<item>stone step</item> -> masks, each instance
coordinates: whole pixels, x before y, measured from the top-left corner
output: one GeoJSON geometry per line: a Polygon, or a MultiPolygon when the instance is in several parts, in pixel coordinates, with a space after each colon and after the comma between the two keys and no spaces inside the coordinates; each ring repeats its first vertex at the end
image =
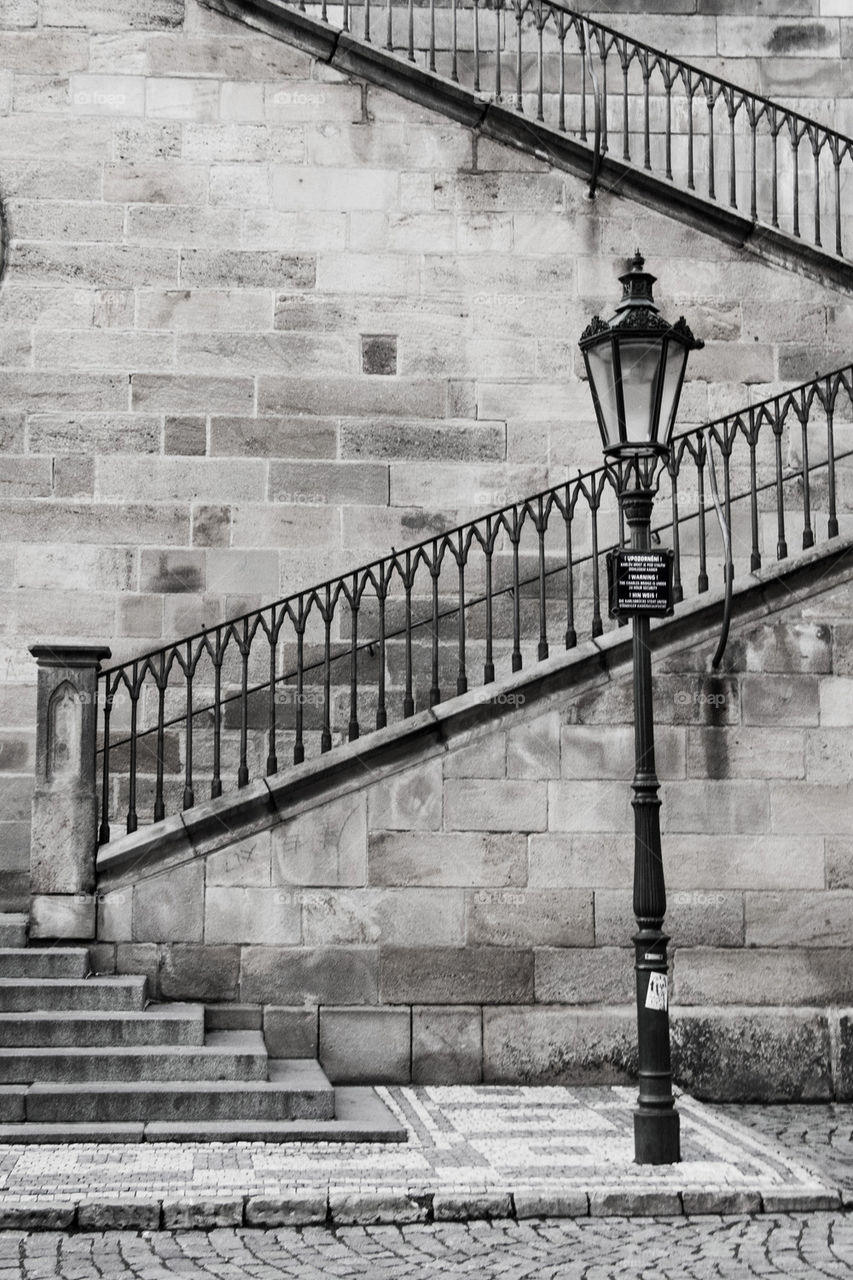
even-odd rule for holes
{"type": "Polygon", "coordinates": [[[21,1012],[41,1010],[141,1010],[145,1003],[146,981],[144,976],[94,977],[81,980],[63,979],[18,979],[0,978],[0,1012],[21,1012]]]}
{"type": "Polygon", "coordinates": [[[25,946],[27,938],[28,918],[26,914],[14,913],[1,913],[0,918],[0,947],[8,947],[19,948],[25,946]]]}
{"type": "Polygon", "coordinates": [[[307,1063],[314,1071],[305,1071],[305,1060],[279,1062],[274,1078],[267,1081],[83,1082],[75,1084],[32,1084],[25,1096],[26,1120],[33,1123],[64,1124],[199,1121],[252,1121],[314,1119],[332,1119],[334,1115],[334,1090],[317,1063],[307,1063]]]}
{"type": "Polygon", "coordinates": [[[0,978],[85,978],[90,971],[89,953],[87,948],[22,948],[0,948],[0,978]]]}
{"type": "Polygon", "coordinates": [[[118,1081],[133,1082],[266,1080],[268,1059],[262,1034],[258,1032],[223,1032],[210,1034],[203,1046],[111,1047],[98,1048],[82,1047],[0,1049],[0,1084],[41,1082],[66,1083],[73,1081],[96,1082],[118,1081]]]}
{"type": "Polygon", "coordinates": [[[372,1089],[347,1087],[335,1089],[335,1119],[268,1120],[260,1123],[248,1120],[194,1121],[165,1121],[113,1123],[25,1123],[20,1121],[0,1123],[0,1143],[51,1144],[73,1143],[200,1142],[257,1141],[270,1142],[406,1142],[408,1134],[405,1129],[372,1089]]]}
{"type": "Polygon", "coordinates": [[[84,1012],[69,1010],[0,1013],[0,1048],[20,1047],[37,1048],[180,1045],[201,1046],[205,1041],[203,1005],[175,1004],[171,1005],[153,1005],[143,1011],[94,1011],[84,1012]]]}

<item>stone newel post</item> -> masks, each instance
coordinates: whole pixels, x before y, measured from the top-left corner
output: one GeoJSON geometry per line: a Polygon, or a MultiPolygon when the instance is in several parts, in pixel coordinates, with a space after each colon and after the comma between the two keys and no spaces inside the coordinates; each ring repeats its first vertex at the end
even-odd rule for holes
{"type": "Polygon", "coordinates": [[[95,935],[95,864],[97,825],[96,771],[97,679],[101,660],[111,657],[108,646],[36,646],[29,648],[38,665],[35,785],[32,808],[30,936],[39,938],[88,939],[95,935]]]}

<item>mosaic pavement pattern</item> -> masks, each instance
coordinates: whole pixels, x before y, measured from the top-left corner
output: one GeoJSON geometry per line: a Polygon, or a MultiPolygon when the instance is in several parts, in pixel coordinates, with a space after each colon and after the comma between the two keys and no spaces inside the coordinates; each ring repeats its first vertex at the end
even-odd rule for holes
{"type": "Polygon", "coordinates": [[[10,1146],[0,1148],[0,1227],[223,1227],[465,1220],[480,1217],[588,1216],[833,1210],[853,1201],[849,1194],[790,1152],[731,1117],[682,1095],[678,1100],[682,1130],[682,1163],[654,1169],[633,1164],[633,1088],[535,1088],[458,1086],[378,1089],[380,1096],[409,1128],[408,1144],[244,1143],[10,1146]]]}

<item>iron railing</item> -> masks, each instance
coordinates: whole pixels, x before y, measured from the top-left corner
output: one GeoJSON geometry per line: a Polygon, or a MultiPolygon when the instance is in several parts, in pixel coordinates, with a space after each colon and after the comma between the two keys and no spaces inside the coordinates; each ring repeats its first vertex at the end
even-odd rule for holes
{"type": "MultiPolygon", "coordinates": [[[[750,220],[782,231],[819,249],[842,257],[853,170],[853,140],[773,101],[569,9],[555,0],[345,0],[340,4],[286,0],[290,6],[467,89],[474,94],[593,148],[593,184],[599,158],[605,154],[742,213],[750,220]]],[[[536,145],[541,149],[544,140],[537,130],[536,145]]]]}
{"type": "MultiPolygon", "coordinates": [[[[100,676],[102,807],[100,841],[105,843],[118,816],[130,833],[141,821],[156,820],[280,770],[466,691],[526,667],[607,629],[604,555],[624,538],[611,474],[601,467],[300,592],[109,669],[100,676]]],[[[727,558],[711,501],[715,490],[731,536],[733,573],[757,569],[765,558],[786,559],[794,520],[798,549],[839,534],[839,514],[853,508],[853,494],[838,495],[844,460],[853,453],[853,367],[846,367],[677,437],[656,504],[665,514],[655,536],[667,535],[674,552],[674,600],[707,591],[713,576],[724,585],[727,558]]]]}

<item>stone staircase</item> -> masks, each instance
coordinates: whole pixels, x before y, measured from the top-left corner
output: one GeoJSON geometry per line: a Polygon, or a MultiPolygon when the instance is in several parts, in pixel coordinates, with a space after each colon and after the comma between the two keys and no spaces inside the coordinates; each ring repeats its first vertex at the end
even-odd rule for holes
{"type": "Polygon", "coordinates": [[[197,1004],[147,1005],[145,976],[93,976],[86,946],[27,946],[27,916],[0,915],[0,1143],[90,1141],[402,1141],[407,1135],[371,1089],[334,1089],[319,1064],[312,1059],[270,1059],[260,1031],[205,1031],[204,1006],[197,1004]]]}

